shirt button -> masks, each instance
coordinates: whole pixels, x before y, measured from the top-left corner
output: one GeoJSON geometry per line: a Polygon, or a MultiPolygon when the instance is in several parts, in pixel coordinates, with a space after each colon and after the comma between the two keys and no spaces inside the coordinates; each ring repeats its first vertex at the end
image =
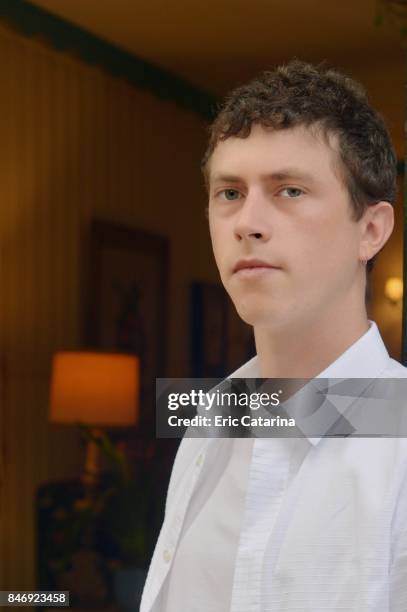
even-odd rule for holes
{"type": "Polygon", "coordinates": [[[203,458],[203,454],[200,454],[196,460],[196,466],[198,466],[198,467],[202,464],[203,458]]]}
{"type": "Polygon", "coordinates": [[[163,553],[163,557],[165,562],[168,563],[170,562],[172,556],[170,551],[167,548],[163,553]]]}

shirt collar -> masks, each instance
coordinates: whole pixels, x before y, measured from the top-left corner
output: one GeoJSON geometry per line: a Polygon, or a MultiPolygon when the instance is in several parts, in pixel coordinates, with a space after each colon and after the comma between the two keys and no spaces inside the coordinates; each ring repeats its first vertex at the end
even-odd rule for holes
{"type": "MultiPolygon", "coordinates": [[[[331,364],[315,377],[327,379],[349,378],[366,379],[378,378],[388,365],[389,359],[389,355],[384,344],[377,326],[374,321],[369,321],[369,329],[355,342],[331,364]]],[[[232,373],[226,378],[260,378],[260,373],[258,359],[257,355],[232,373]]],[[[315,446],[322,438],[304,436],[315,446]]],[[[341,413],[346,407],[342,398],[341,409],[341,413]]],[[[327,422],[327,431],[332,423],[327,422]]],[[[349,404],[353,401],[351,397],[349,404]]],[[[366,380],[366,385],[370,382],[366,380]]]]}
{"type": "Polygon", "coordinates": [[[315,378],[377,378],[388,365],[389,355],[376,324],[374,321],[369,321],[369,329],[353,344],[331,364],[315,378]]]}

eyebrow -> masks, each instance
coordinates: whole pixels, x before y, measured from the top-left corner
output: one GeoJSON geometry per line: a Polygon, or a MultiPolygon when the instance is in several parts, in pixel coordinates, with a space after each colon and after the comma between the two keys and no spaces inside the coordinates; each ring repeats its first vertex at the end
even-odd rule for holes
{"type": "MultiPolygon", "coordinates": [[[[273,181],[290,180],[295,179],[314,183],[316,179],[310,174],[293,167],[294,168],[286,168],[262,175],[261,180],[265,181],[275,180],[273,181]]],[[[236,175],[216,173],[210,181],[212,183],[218,182],[241,183],[243,179],[236,175]]]]}

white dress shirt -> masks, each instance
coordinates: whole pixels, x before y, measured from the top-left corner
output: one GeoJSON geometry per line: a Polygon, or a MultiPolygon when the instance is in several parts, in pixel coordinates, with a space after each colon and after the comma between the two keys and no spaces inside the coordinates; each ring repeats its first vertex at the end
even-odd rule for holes
{"type": "MultiPolygon", "coordinates": [[[[407,441],[403,438],[338,438],[208,439],[183,438],[175,461],[167,497],[165,518],[151,563],[140,608],[141,612],[352,612],[407,612],[407,441]]],[[[407,369],[389,357],[375,324],[371,323],[369,330],[318,377],[325,378],[407,378],[407,369]]],[[[256,356],[230,376],[238,378],[260,377],[256,356]]]]}

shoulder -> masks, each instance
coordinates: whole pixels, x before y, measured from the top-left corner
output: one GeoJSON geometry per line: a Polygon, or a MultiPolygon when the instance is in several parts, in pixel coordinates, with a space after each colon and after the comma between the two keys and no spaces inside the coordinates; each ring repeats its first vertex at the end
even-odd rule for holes
{"type": "Polygon", "coordinates": [[[383,371],[382,377],[389,378],[407,378],[407,367],[406,367],[394,359],[390,358],[388,364],[384,372],[383,371]]]}

